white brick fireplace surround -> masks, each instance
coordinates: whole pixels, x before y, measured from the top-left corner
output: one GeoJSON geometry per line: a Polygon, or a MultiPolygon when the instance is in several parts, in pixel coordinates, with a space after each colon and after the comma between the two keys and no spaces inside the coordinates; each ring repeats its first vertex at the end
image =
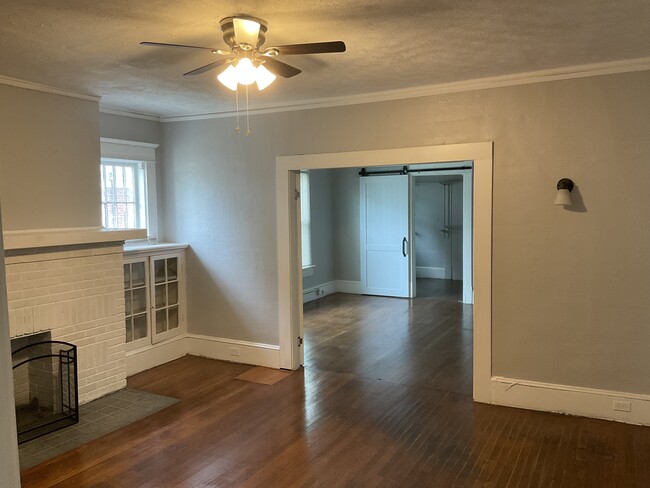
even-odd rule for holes
{"type": "Polygon", "coordinates": [[[126,360],[124,318],[123,251],[124,239],[133,238],[128,232],[109,232],[96,229],[74,232],[57,232],[5,233],[5,251],[10,333],[12,338],[49,331],[52,339],[73,343],[78,347],[79,400],[81,404],[126,387],[126,360]]]}

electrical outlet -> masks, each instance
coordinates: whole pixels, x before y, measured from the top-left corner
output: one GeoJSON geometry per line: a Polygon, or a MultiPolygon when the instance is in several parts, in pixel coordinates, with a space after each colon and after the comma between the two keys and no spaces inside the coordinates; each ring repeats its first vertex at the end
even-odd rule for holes
{"type": "Polygon", "coordinates": [[[622,400],[614,400],[613,403],[613,410],[618,411],[627,412],[631,412],[631,402],[622,400]]]}
{"type": "Polygon", "coordinates": [[[240,356],[240,349],[236,347],[230,347],[230,356],[240,356]]]}

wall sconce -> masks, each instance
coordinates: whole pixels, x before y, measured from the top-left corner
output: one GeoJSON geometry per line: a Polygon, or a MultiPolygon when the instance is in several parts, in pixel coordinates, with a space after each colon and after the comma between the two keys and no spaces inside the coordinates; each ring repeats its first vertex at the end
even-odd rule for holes
{"type": "Polygon", "coordinates": [[[557,184],[557,188],[558,192],[554,202],[554,205],[568,206],[572,205],[571,192],[574,187],[574,184],[572,180],[567,178],[561,178],[557,184]]]}

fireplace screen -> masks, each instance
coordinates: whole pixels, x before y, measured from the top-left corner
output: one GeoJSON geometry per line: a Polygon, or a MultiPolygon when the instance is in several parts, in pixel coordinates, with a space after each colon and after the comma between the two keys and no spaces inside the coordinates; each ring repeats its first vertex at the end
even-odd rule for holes
{"type": "Polygon", "coordinates": [[[12,356],[18,437],[19,444],[78,422],[79,418],[77,378],[77,351],[75,345],[58,341],[44,341],[30,344],[13,351],[12,356]]]}

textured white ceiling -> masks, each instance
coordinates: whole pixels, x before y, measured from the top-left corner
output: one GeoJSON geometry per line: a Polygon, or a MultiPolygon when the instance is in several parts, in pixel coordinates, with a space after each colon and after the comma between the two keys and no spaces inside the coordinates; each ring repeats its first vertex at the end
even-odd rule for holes
{"type": "Polygon", "coordinates": [[[269,25],[266,46],[293,43],[344,40],[349,52],[341,54],[289,56],[280,59],[304,70],[297,78],[280,79],[264,92],[251,92],[251,106],[291,104],[306,100],[354,95],[553,68],[650,56],[650,1],[646,0],[333,0],[195,1],[73,0],[0,0],[0,75],[21,79],[102,97],[103,105],[161,116],[229,111],[233,108],[233,93],[216,84],[213,71],[197,77],[181,77],[182,73],[217,59],[210,52],[143,47],[138,44],[141,40],[224,47],[219,28],[219,19],[239,12],[266,19],[269,25]]]}

